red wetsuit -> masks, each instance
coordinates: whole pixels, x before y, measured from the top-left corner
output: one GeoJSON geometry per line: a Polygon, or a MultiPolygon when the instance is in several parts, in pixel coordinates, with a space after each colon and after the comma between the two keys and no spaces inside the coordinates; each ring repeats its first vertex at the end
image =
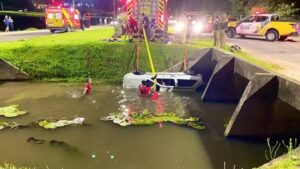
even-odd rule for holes
{"type": "Polygon", "coordinates": [[[128,30],[130,33],[137,32],[137,28],[138,26],[137,22],[134,18],[130,17],[128,20],[128,24],[129,30],[128,30]]]}
{"type": "Polygon", "coordinates": [[[149,95],[151,91],[151,87],[148,87],[144,85],[140,85],[139,88],[139,89],[141,96],[149,96],[149,95]]]}
{"type": "Polygon", "coordinates": [[[85,86],[86,94],[90,94],[91,90],[91,84],[90,83],[86,83],[85,86]]]}

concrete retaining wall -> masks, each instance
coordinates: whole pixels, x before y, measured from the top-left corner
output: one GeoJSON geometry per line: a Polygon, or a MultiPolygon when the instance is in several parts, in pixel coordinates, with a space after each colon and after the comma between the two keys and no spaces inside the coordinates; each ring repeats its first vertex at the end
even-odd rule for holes
{"type": "MultiPolygon", "coordinates": [[[[224,134],[229,137],[234,136],[256,136],[261,137],[291,135],[300,135],[300,84],[286,78],[267,71],[243,60],[215,49],[204,49],[189,58],[189,69],[199,74],[203,75],[205,86],[202,97],[202,101],[237,102],[238,104],[226,129],[224,134]]],[[[183,63],[182,62],[169,69],[169,71],[180,71],[183,63]]]]}
{"type": "Polygon", "coordinates": [[[29,80],[30,78],[30,76],[26,73],[22,71],[21,71],[16,67],[8,62],[2,59],[0,59],[0,80],[6,80],[4,81],[13,80],[29,80]]]}

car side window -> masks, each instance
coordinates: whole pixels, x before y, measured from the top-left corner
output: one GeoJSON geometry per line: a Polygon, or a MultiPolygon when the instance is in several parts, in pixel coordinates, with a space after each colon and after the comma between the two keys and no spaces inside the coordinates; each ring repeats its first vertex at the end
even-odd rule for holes
{"type": "Polygon", "coordinates": [[[250,23],[248,22],[255,22],[256,18],[255,16],[249,16],[242,20],[242,22],[250,23]]]}
{"type": "Polygon", "coordinates": [[[274,15],[271,17],[271,21],[278,21],[279,20],[279,16],[278,15],[274,15]]]}
{"type": "Polygon", "coordinates": [[[256,22],[264,22],[268,20],[268,17],[266,16],[258,16],[256,20],[256,22]]]}

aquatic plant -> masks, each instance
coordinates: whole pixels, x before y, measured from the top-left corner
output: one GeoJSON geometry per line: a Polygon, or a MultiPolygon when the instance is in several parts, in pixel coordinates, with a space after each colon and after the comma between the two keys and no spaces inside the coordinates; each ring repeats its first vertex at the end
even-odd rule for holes
{"type": "Polygon", "coordinates": [[[277,157],[277,153],[281,145],[277,140],[275,144],[276,145],[271,146],[270,142],[270,138],[268,138],[267,141],[268,146],[268,150],[265,150],[265,158],[268,160],[272,160],[276,158],[277,157]]]}
{"type": "Polygon", "coordinates": [[[28,112],[26,111],[22,111],[18,109],[18,105],[9,105],[11,106],[1,107],[0,108],[0,114],[1,116],[10,117],[14,117],[26,114],[28,112]]]}
{"type": "Polygon", "coordinates": [[[102,118],[101,119],[101,120],[106,121],[114,121],[112,122],[121,125],[119,126],[139,125],[152,125],[156,123],[165,122],[170,122],[176,124],[189,126],[196,129],[204,129],[205,127],[198,117],[179,117],[174,113],[169,113],[151,114],[147,111],[145,111],[141,113],[130,113],[132,114],[124,113],[113,113],[109,114],[109,116],[102,118]]]}
{"type": "Polygon", "coordinates": [[[20,125],[14,122],[10,123],[4,122],[0,122],[0,130],[7,128],[15,128],[19,126],[20,125]]]}
{"type": "Polygon", "coordinates": [[[54,129],[66,126],[75,125],[82,125],[85,119],[86,118],[81,117],[77,117],[72,120],[69,120],[63,119],[55,121],[47,120],[41,120],[37,122],[33,122],[29,124],[25,125],[22,125],[15,122],[11,122],[11,123],[0,121],[0,130],[8,128],[21,128],[28,127],[37,126],[41,127],[45,129],[54,129]]]}
{"type": "Polygon", "coordinates": [[[66,126],[73,125],[82,125],[85,119],[86,118],[78,117],[71,120],[66,120],[64,119],[56,121],[42,120],[38,122],[38,126],[43,127],[45,129],[54,129],[66,126]]]}
{"type": "Polygon", "coordinates": [[[12,164],[5,163],[1,165],[0,164],[0,169],[34,169],[36,168],[24,167],[18,167],[12,164]]]}

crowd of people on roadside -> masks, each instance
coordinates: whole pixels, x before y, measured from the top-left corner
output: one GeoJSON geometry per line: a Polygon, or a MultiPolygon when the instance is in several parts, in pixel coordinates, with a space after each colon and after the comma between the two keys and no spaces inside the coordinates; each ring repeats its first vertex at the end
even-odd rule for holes
{"type": "Polygon", "coordinates": [[[226,14],[220,14],[222,15],[215,16],[213,20],[213,30],[214,42],[214,46],[220,47],[222,48],[226,47],[225,46],[226,31],[228,23],[228,18],[226,14]]]}
{"type": "Polygon", "coordinates": [[[126,38],[128,35],[129,41],[130,43],[131,41],[132,43],[134,34],[138,34],[138,36],[142,37],[143,35],[143,30],[145,30],[145,35],[146,33],[147,38],[154,42],[155,38],[155,30],[156,28],[155,23],[155,19],[152,19],[150,23],[149,17],[142,13],[142,16],[143,18],[141,23],[138,23],[138,18],[134,18],[133,16],[129,16],[125,24],[125,30],[126,38]]]}
{"type": "Polygon", "coordinates": [[[4,29],[5,32],[14,31],[14,22],[11,16],[8,16],[6,15],[3,21],[5,26],[5,31],[4,29]]]}

